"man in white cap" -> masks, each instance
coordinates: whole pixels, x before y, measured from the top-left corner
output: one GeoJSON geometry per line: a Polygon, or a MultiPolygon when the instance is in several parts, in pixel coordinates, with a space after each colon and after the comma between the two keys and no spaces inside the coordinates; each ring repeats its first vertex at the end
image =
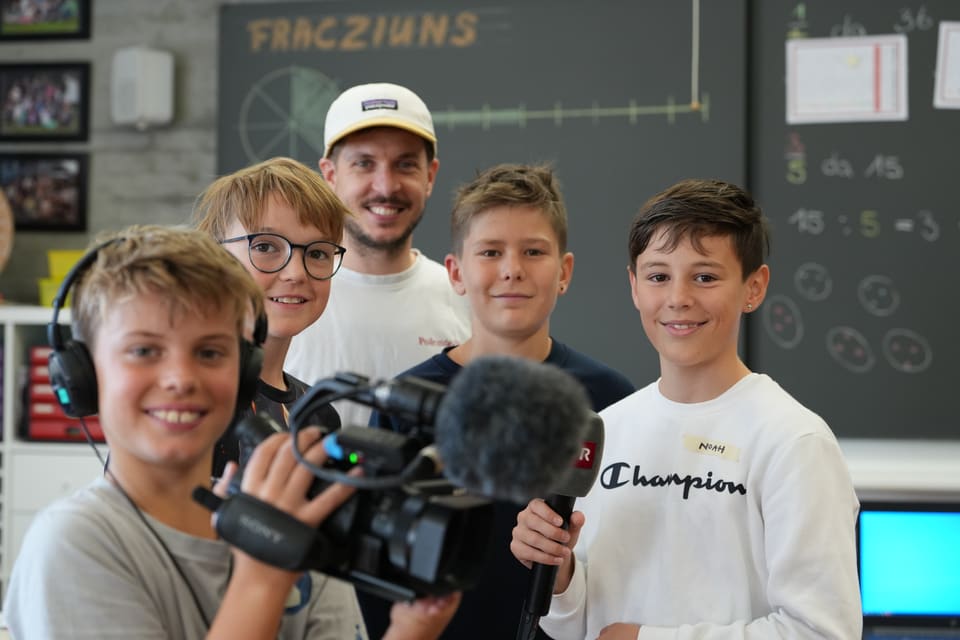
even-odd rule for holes
{"type": "MultiPolygon", "coordinates": [[[[309,384],[340,371],[352,371],[375,379],[390,378],[445,348],[464,342],[470,335],[469,310],[450,285],[445,267],[414,249],[412,234],[422,217],[438,171],[437,144],[431,114],[420,97],[405,87],[387,83],[357,85],[345,91],[330,105],[325,122],[325,153],[319,164],[322,175],[355,216],[347,219],[343,243],[347,250],[331,291],[330,305],[320,319],[293,339],[284,368],[309,384]]],[[[355,403],[337,403],[343,425],[367,425],[370,410],[355,403]]]]}

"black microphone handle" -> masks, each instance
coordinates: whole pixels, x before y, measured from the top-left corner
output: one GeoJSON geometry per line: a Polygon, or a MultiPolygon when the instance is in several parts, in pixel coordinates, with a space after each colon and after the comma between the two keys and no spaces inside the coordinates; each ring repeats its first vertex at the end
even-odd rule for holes
{"type": "Polygon", "coordinates": [[[529,613],[524,610],[522,613],[521,619],[516,637],[516,640],[534,640],[538,628],[539,618],[540,617],[529,613]]]}
{"type": "MultiPolygon", "coordinates": [[[[520,626],[518,630],[517,640],[531,640],[534,636],[540,617],[547,615],[549,611],[555,583],[559,567],[555,565],[546,565],[539,563],[533,563],[532,572],[529,583],[528,594],[524,602],[520,626]]],[[[576,498],[571,496],[557,495],[555,494],[546,499],[546,504],[563,519],[562,528],[567,530],[576,498]]]]}

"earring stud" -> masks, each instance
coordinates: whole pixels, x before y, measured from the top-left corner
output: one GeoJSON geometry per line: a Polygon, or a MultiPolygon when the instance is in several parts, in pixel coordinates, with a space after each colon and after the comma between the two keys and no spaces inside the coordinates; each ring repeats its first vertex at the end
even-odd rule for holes
{"type": "Polygon", "coordinates": [[[747,311],[751,311],[753,307],[752,303],[747,303],[746,308],[747,311]]]}

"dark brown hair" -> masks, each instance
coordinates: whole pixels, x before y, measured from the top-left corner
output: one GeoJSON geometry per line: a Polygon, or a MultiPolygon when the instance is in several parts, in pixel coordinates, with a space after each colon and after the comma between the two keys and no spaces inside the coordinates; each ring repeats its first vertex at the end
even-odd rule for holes
{"type": "Polygon", "coordinates": [[[661,231],[665,233],[663,247],[665,251],[673,251],[681,241],[688,239],[697,251],[703,252],[702,238],[716,236],[729,236],[742,267],[742,275],[744,279],[763,265],[769,252],[769,234],[767,221],[750,194],[734,184],[718,180],[688,179],[677,183],[649,199],[639,210],[631,224],[628,247],[630,270],[635,272],[637,257],[645,251],[654,236],[661,231]]]}

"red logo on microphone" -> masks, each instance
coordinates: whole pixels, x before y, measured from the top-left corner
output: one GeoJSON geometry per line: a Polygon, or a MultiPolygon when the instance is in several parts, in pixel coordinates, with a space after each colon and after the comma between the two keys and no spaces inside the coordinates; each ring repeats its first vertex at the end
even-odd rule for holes
{"type": "Polygon", "coordinates": [[[596,443],[591,441],[586,441],[582,443],[578,459],[575,464],[575,468],[592,469],[595,463],[595,459],[596,443]]]}

